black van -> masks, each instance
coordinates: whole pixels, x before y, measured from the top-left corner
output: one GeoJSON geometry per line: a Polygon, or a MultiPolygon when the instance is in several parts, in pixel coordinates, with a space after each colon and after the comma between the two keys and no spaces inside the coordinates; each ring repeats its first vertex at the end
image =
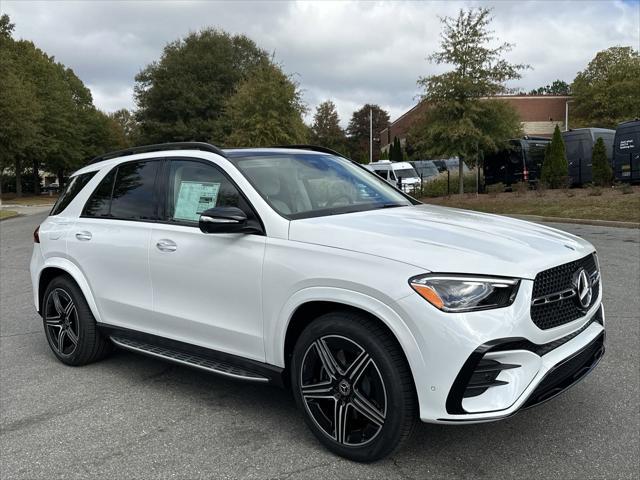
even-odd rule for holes
{"type": "Polygon", "coordinates": [[[635,182],[640,181],[640,119],[620,123],[615,132],[615,136],[613,154],[613,169],[615,179],[619,181],[626,181],[635,182]]]}
{"type": "Polygon", "coordinates": [[[611,162],[613,150],[613,145],[615,132],[614,130],[598,128],[583,128],[581,129],[572,129],[568,131],[562,132],[569,169],[568,172],[571,185],[582,185],[592,181],[592,153],[593,147],[598,138],[602,138],[606,148],[608,162],[611,162]]]}
{"type": "Polygon", "coordinates": [[[521,139],[513,139],[509,141],[509,149],[502,150],[485,156],[483,164],[484,184],[489,185],[501,182],[507,186],[522,182],[534,183],[538,181],[546,147],[550,142],[549,138],[539,137],[525,137],[521,139]]]}

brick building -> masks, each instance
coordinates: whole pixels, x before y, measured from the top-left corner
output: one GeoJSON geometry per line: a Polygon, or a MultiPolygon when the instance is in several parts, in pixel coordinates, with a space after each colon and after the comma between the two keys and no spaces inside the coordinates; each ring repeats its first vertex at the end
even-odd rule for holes
{"type": "MultiPolygon", "coordinates": [[[[564,131],[565,124],[565,114],[567,102],[571,98],[567,96],[554,96],[546,95],[542,96],[528,95],[506,95],[492,98],[510,103],[515,109],[520,117],[525,135],[551,137],[556,124],[564,131]]],[[[421,102],[391,123],[389,127],[380,133],[381,148],[384,152],[390,144],[396,136],[403,142],[409,130],[417,120],[421,118],[427,107],[426,102],[421,102]]]]}

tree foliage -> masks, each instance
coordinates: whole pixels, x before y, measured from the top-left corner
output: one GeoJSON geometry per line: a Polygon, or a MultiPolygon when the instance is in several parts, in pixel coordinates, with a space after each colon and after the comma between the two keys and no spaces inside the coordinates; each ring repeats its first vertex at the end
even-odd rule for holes
{"type": "MultiPolygon", "coordinates": [[[[508,139],[519,134],[520,125],[517,115],[511,106],[504,102],[483,100],[487,97],[507,93],[506,81],[521,78],[520,72],[528,65],[508,63],[503,57],[513,46],[508,43],[494,44],[496,40],[489,26],[491,21],[490,10],[485,8],[461,10],[456,18],[445,17],[442,21],[443,27],[439,51],[430,56],[430,60],[437,64],[451,65],[452,69],[444,73],[420,78],[417,83],[425,90],[421,98],[429,104],[425,117],[413,130],[412,141],[418,149],[429,155],[438,156],[458,156],[468,163],[478,157],[480,152],[492,152],[507,144],[508,139]]],[[[463,194],[464,186],[463,163],[460,161],[459,190],[463,194]]]]}
{"type": "Polygon", "coordinates": [[[390,147],[389,154],[389,160],[396,162],[400,162],[404,160],[404,155],[402,146],[399,137],[395,137],[390,147]]]}
{"type": "Polygon", "coordinates": [[[307,138],[307,128],[302,119],[306,109],[297,85],[277,66],[265,60],[260,67],[253,70],[250,76],[238,86],[237,91],[227,102],[225,120],[231,127],[231,133],[224,144],[231,146],[269,146],[287,144],[304,143],[307,138]]]}
{"type": "Polygon", "coordinates": [[[134,93],[138,108],[136,116],[140,126],[141,139],[148,143],[175,141],[212,141],[216,143],[224,143],[232,128],[225,110],[229,100],[241,83],[249,79],[251,72],[268,60],[268,54],[245,35],[234,35],[215,29],[205,29],[168,44],[164,49],[160,60],[149,65],[137,75],[134,93]]]}
{"type": "Polygon", "coordinates": [[[553,81],[551,85],[548,85],[534,89],[529,92],[529,95],[559,95],[559,96],[571,94],[571,89],[570,85],[566,82],[558,79],[553,81]]]}
{"type": "Polygon", "coordinates": [[[635,118],[640,116],[640,54],[631,47],[616,46],[599,52],[583,71],[578,73],[571,86],[574,99],[573,111],[574,123],[580,126],[615,128],[619,122],[635,118]]]}
{"type": "Polygon", "coordinates": [[[607,156],[606,147],[602,137],[598,137],[594,145],[592,152],[592,173],[593,183],[600,186],[610,186],[613,179],[613,172],[607,156]]]}
{"type": "Polygon", "coordinates": [[[340,126],[340,120],[335,105],[330,99],[319,104],[316,109],[311,130],[311,140],[313,144],[330,148],[339,152],[344,152],[346,147],[346,138],[344,130],[340,126]]]}
{"type": "Polygon", "coordinates": [[[552,139],[546,150],[541,172],[541,181],[551,188],[559,188],[568,184],[568,164],[565,151],[565,147],[559,127],[556,125],[552,139]]]}
{"type": "Polygon", "coordinates": [[[370,111],[372,115],[373,135],[373,161],[380,160],[380,132],[389,127],[389,114],[379,106],[374,104],[366,104],[358,110],[353,113],[347,128],[347,132],[351,157],[361,163],[369,163],[370,118],[370,111]]]}
{"type": "MultiPolygon", "coordinates": [[[[93,104],[90,92],[72,70],[57,62],[29,41],[12,39],[13,25],[6,14],[0,20],[0,118],[9,120],[0,122],[0,149],[2,169],[10,167],[16,177],[16,192],[21,195],[22,175],[26,168],[30,168],[35,180],[41,167],[58,175],[61,185],[66,172],[78,168],[90,155],[122,146],[117,127],[104,121],[105,115],[97,111],[93,104]]],[[[40,179],[34,182],[36,194],[40,179]]]]}

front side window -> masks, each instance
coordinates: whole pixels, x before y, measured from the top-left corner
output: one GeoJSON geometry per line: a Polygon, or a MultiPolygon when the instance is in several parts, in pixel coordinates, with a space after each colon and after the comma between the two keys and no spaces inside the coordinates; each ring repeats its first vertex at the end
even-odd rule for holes
{"type": "Polygon", "coordinates": [[[343,158],[331,155],[317,154],[293,154],[270,153],[237,158],[231,159],[264,199],[279,213],[289,219],[296,219],[369,210],[380,208],[407,206],[413,204],[406,197],[375,175],[343,158]]]}
{"type": "Polygon", "coordinates": [[[57,215],[66,209],[66,208],[94,176],[98,171],[94,171],[72,177],[68,182],[64,190],[57,200],[51,211],[50,215],[57,215]]]}
{"type": "Polygon", "coordinates": [[[210,164],[187,160],[173,160],[170,167],[167,204],[167,220],[173,222],[197,225],[200,216],[205,210],[216,207],[237,207],[244,211],[251,219],[252,213],[246,202],[237,189],[225,175],[217,168],[210,164]]]}
{"type": "Polygon", "coordinates": [[[126,220],[150,220],[156,218],[156,204],[154,195],[156,178],[159,165],[159,161],[140,161],[120,164],[105,177],[89,199],[83,211],[83,216],[92,217],[105,217],[126,220]]]}

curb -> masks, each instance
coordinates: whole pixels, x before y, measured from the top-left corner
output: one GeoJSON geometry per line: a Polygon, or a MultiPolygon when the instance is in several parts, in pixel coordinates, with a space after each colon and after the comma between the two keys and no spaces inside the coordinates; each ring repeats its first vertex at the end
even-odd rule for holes
{"type": "Polygon", "coordinates": [[[640,222],[628,222],[607,220],[587,219],[580,219],[556,217],[552,217],[529,215],[523,215],[507,214],[506,216],[519,219],[536,222],[552,222],[556,223],[579,224],[598,226],[612,227],[621,228],[640,229],[640,222]]]}
{"type": "Polygon", "coordinates": [[[17,213],[19,214],[13,215],[8,217],[0,218],[0,222],[1,222],[24,216],[24,214],[17,213]]]}

